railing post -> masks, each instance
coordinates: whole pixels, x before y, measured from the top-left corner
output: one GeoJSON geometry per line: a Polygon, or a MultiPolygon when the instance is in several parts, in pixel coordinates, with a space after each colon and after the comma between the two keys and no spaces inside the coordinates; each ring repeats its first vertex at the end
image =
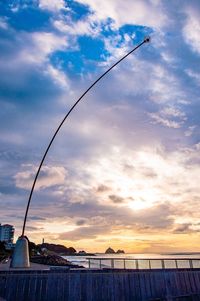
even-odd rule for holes
{"type": "Polygon", "coordinates": [[[149,268],[151,271],[151,260],[149,258],[149,268]]]}
{"type": "Polygon", "coordinates": [[[189,265],[192,270],[193,268],[193,263],[191,259],[189,261],[189,265]]]}
{"type": "Polygon", "coordinates": [[[99,261],[99,268],[101,269],[102,268],[101,259],[99,261]]]}
{"type": "Polygon", "coordinates": [[[137,259],[135,260],[136,266],[137,271],[139,268],[139,264],[137,259]]]}
{"type": "Polygon", "coordinates": [[[176,259],[175,262],[176,269],[178,269],[178,263],[176,259]]]}
{"type": "Polygon", "coordinates": [[[91,267],[90,260],[90,259],[88,259],[89,261],[88,265],[90,270],[91,267]]]}
{"type": "Polygon", "coordinates": [[[124,269],[126,269],[126,265],[125,260],[124,258],[124,269]]]}
{"type": "Polygon", "coordinates": [[[165,266],[163,258],[161,261],[162,269],[165,269],[165,266]]]}
{"type": "Polygon", "coordinates": [[[111,262],[111,268],[115,269],[114,268],[114,259],[112,257],[111,262]]]}

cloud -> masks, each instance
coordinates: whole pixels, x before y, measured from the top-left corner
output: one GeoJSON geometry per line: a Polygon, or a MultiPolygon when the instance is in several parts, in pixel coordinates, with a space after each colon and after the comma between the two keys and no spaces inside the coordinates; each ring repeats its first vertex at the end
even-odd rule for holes
{"type": "Polygon", "coordinates": [[[200,85],[200,73],[194,71],[190,69],[186,69],[185,71],[188,75],[190,78],[191,78],[196,82],[199,87],[200,85]]]}
{"type": "Polygon", "coordinates": [[[2,17],[0,17],[0,28],[4,30],[7,30],[9,26],[8,25],[8,24],[4,18],[2,17]]]}
{"type": "Polygon", "coordinates": [[[68,35],[78,36],[82,36],[86,35],[91,36],[94,38],[98,36],[100,34],[101,30],[101,23],[97,20],[95,15],[91,14],[90,14],[82,20],[78,20],[76,21],[72,20],[68,17],[69,18],[63,18],[54,20],[53,23],[54,27],[60,32],[64,33],[68,35]]]}
{"type": "Polygon", "coordinates": [[[173,116],[171,117],[176,117],[185,118],[185,114],[186,113],[182,112],[176,108],[172,107],[165,107],[162,112],[164,115],[173,116]]]}
{"type": "Polygon", "coordinates": [[[192,225],[190,224],[182,224],[180,225],[175,228],[173,232],[177,234],[178,232],[178,234],[181,233],[179,234],[190,233],[191,231],[190,226],[192,225]]]}
{"type": "MultiPolygon", "coordinates": [[[[37,31],[29,33],[25,31],[19,32],[15,29],[9,26],[8,33],[6,40],[2,36],[1,41],[3,45],[3,51],[2,49],[3,54],[9,58],[7,65],[8,69],[10,66],[17,67],[23,64],[28,64],[32,65],[33,64],[40,65],[45,62],[49,61],[49,55],[59,50],[66,50],[69,45],[66,36],[52,32],[44,31],[37,31]],[[12,48],[13,43],[15,44],[15,49],[12,48]],[[4,51],[4,48],[6,48],[7,52],[4,51]]],[[[1,58],[1,64],[5,63],[1,58]]],[[[25,68],[25,66],[22,67],[25,68]]]]}
{"type": "MultiPolygon", "coordinates": [[[[56,100],[61,94],[69,89],[70,82],[65,72],[58,66],[54,66],[50,60],[50,56],[59,50],[65,50],[68,46],[66,36],[58,35],[52,32],[34,32],[28,33],[24,31],[18,32],[10,26],[8,32],[6,39],[2,37],[1,40],[2,45],[0,65],[1,69],[4,74],[1,78],[0,85],[1,92],[0,101],[7,111],[14,113],[17,119],[19,114],[15,114],[20,103],[23,107],[23,111],[27,108],[33,108],[36,103],[40,104],[40,112],[41,110],[41,99],[43,104],[46,98],[48,105],[50,100],[56,100]],[[9,103],[14,103],[13,107],[9,107],[9,103]]],[[[14,133],[14,130],[8,137],[14,136],[19,137],[19,135],[14,133]]]]}
{"type": "Polygon", "coordinates": [[[97,215],[90,218],[84,223],[84,226],[75,229],[71,231],[61,233],[58,239],[65,240],[75,241],[91,239],[99,240],[101,236],[102,237],[109,236],[117,238],[125,233],[129,235],[133,235],[139,231],[141,233],[151,233],[157,231],[167,231],[167,228],[171,229],[175,220],[171,217],[172,213],[169,204],[163,204],[153,207],[149,210],[150,209],[145,209],[138,213],[131,212],[123,207],[120,211],[110,206],[99,207],[96,203],[94,206],[97,215]],[[102,213],[100,213],[100,209],[107,213],[104,213],[104,217],[102,217],[102,213]]]}
{"type": "MultiPolygon", "coordinates": [[[[43,166],[38,181],[37,180],[36,190],[43,188],[43,189],[49,187],[57,185],[61,185],[65,183],[65,180],[67,175],[67,171],[63,167],[55,166],[47,167],[49,166],[43,166]]],[[[34,166],[30,165],[24,165],[23,167],[23,171],[18,172],[14,177],[15,181],[17,187],[30,190],[37,169],[34,166]]]]}
{"type": "Polygon", "coordinates": [[[109,229],[106,225],[106,227],[102,226],[97,227],[99,226],[92,227],[84,226],[85,227],[80,227],[77,229],[75,229],[75,230],[60,234],[59,239],[64,240],[77,241],[87,239],[94,239],[100,234],[104,234],[109,231],[109,229]]]}
{"type": "Polygon", "coordinates": [[[173,231],[174,234],[187,234],[194,233],[192,234],[200,232],[200,230],[199,223],[182,223],[184,224],[180,224],[176,226],[176,227],[173,231]]]}
{"type": "Polygon", "coordinates": [[[52,80],[62,88],[67,89],[69,89],[69,83],[68,79],[66,75],[63,71],[56,68],[49,64],[48,65],[45,72],[48,76],[52,77],[52,80]]]}
{"type": "Polygon", "coordinates": [[[184,132],[186,133],[184,133],[186,137],[190,137],[193,133],[196,128],[196,126],[192,126],[188,127],[188,129],[184,132]]]}
{"type": "Polygon", "coordinates": [[[79,0],[78,2],[89,6],[94,12],[100,20],[108,18],[112,18],[118,27],[124,24],[135,24],[159,28],[163,27],[167,23],[168,19],[164,11],[162,6],[157,2],[149,1],[144,1],[142,2],[137,0],[133,2],[134,1],[129,1],[123,2],[119,0],[104,1],[98,0],[79,0]]]}
{"type": "Polygon", "coordinates": [[[34,232],[43,230],[43,228],[40,228],[31,226],[27,226],[26,229],[28,231],[34,232]]]}
{"type": "Polygon", "coordinates": [[[149,115],[153,120],[154,123],[162,124],[162,125],[167,127],[176,129],[181,127],[181,123],[180,123],[176,121],[170,120],[159,115],[161,114],[157,113],[159,114],[155,113],[149,113],[149,115]]]}
{"type": "Polygon", "coordinates": [[[149,83],[151,88],[149,89],[150,93],[151,100],[159,104],[173,105],[173,109],[177,110],[176,105],[178,104],[182,104],[186,97],[185,92],[182,88],[180,81],[180,80],[175,74],[174,75],[172,70],[170,70],[166,67],[158,64],[158,65],[151,66],[152,68],[151,67],[152,76],[149,83]]]}
{"type": "Polygon", "coordinates": [[[29,44],[28,47],[24,47],[20,54],[19,52],[18,62],[23,61],[31,63],[39,64],[48,60],[48,56],[52,53],[59,50],[63,50],[67,48],[68,44],[68,42],[65,36],[61,35],[56,35],[55,33],[49,32],[32,32],[34,33],[28,35],[25,33],[23,34],[25,39],[29,40],[29,44]]]}
{"type": "Polygon", "coordinates": [[[192,50],[198,54],[200,54],[200,12],[199,8],[197,8],[194,10],[193,8],[189,7],[186,12],[186,22],[184,27],[183,28],[183,36],[186,42],[191,48],[192,50]]]}
{"type": "Polygon", "coordinates": [[[76,224],[77,226],[81,226],[85,224],[86,222],[86,220],[82,219],[78,219],[80,220],[77,220],[76,224]]]}
{"type": "Polygon", "coordinates": [[[109,198],[113,203],[118,204],[123,203],[124,202],[124,198],[121,197],[116,195],[109,195],[109,198]]]}
{"type": "Polygon", "coordinates": [[[62,9],[65,9],[65,1],[63,0],[39,0],[39,7],[42,9],[46,9],[50,11],[54,11],[52,12],[58,11],[62,9]]]}
{"type": "Polygon", "coordinates": [[[42,221],[46,220],[46,218],[38,216],[29,216],[30,221],[31,220],[38,221],[42,221]]]}
{"type": "Polygon", "coordinates": [[[135,215],[135,219],[141,229],[144,227],[144,231],[146,229],[147,231],[148,227],[156,229],[165,229],[169,228],[173,225],[174,221],[172,207],[171,209],[170,203],[163,203],[155,205],[155,206],[145,210],[141,211],[138,217],[138,219],[135,215]]]}
{"type": "Polygon", "coordinates": [[[98,193],[109,191],[110,189],[108,186],[104,185],[99,185],[97,188],[97,192],[100,192],[98,193]]]}

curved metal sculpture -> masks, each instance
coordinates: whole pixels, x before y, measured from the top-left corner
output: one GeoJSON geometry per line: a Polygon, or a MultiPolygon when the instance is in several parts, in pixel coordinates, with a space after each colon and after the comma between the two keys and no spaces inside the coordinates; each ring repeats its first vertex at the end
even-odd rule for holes
{"type": "Polygon", "coordinates": [[[54,134],[43,156],[39,166],[33,182],[28,201],[25,214],[22,232],[22,238],[24,235],[26,225],[27,217],[33,192],[39,175],[41,168],[48,152],[55,138],[63,124],[72,111],[86,94],[108,73],[117,65],[132,53],[141,46],[145,43],[151,42],[150,41],[150,37],[146,37],[144,40],[133,49],[125,55],[114,64],[97,79],[79,98],[73,105],[67,113],[59,125],[54,134]]]}
{"type": "Polygon", "coordinates": [[[48,152],[55,138],[63,124],[72,111],[86,94],[108,73],[117,65],[137,49],[145,43],[151,42],[150,41],[150,37],[146,37],[143,41],[134,48],[115,63],[96,80],[95,80],[90,86],[79,98],[72,106],[67,113],[59,125],[54,134],[48,145],[44,154],[41,161],[34,179],[27,204],[24,219],[22,233],[22,235],[18,238],[14,251],[10,265],[11,268],[30,268],[29,251],[28,240],[26,236],[24,236],[27,218],[31,200],[36,183],[41,169],[48,152]]]}

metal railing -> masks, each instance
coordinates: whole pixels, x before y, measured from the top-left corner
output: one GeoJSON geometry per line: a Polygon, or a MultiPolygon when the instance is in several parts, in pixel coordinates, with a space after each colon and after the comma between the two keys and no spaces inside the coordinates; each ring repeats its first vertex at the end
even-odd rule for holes
{"type": "Polygon", "coordinates": [[[129,258],[101,258],[97,257],[99,258],[87,258],[88,262],[88,266],[91,270],[91,268],[104,269],[102,268],[108,269],[106,268],[115,269],[137,269],[135,270],[146,269],[180,269],[187,268],[192,269],[199,268],[200,270],[200,258],[157,258],[153,259],[129,258]]]}

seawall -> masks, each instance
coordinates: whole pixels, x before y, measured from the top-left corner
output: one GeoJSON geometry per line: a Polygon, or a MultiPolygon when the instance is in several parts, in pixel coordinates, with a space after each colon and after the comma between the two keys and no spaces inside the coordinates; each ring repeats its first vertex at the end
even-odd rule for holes
{"type": "Polygon", "coordinates": [[[58,270],[28,270],[0,271],[0,300],[13,301],[127,301],[166,300],[170,301],[174,300],[178,301],[191,300],[197,301],[200,300],[200,269],[192,269],[146,270],[91,270],[87,269],[73,270],[58,270]]]}

